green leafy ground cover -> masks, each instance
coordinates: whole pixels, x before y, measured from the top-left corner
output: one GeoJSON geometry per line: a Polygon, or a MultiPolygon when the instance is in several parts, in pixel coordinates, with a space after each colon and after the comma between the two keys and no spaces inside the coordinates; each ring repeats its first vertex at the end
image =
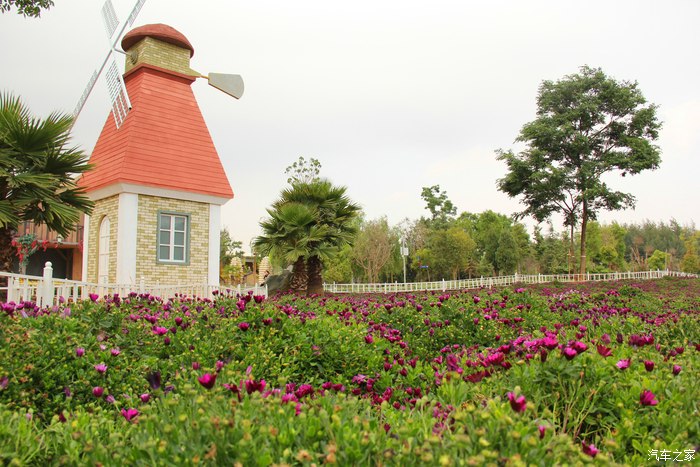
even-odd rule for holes
{"type": "Polygon", "coordinates": [[[0,313],[0,464],[258,465],[462,465],[645,464],[652,450],[686,453],[700,448],[699,388],[700,350],[700,280],[669,279],[640,283],[554,284],[548,286],[444,293],[276,298],[220,296],[211,301],[177,297],[165,301],[152,296],[107,297],[38,311],[33,304],[4,304],[0,313]]]}

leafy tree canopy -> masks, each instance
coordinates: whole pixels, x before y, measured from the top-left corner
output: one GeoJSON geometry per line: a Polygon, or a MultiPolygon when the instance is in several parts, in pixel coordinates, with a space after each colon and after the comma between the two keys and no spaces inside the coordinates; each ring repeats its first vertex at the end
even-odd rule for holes
{"type": "Polygon", "coordinates": [[[311,183],[319,180],[319,176],[321,167],[321,163],[315,158],[311,158],[307,161],[305,158],[300,156],[298,160],[285,169],[285,174],[289,176],[287,180],[288,183],[293,185],[297,183],[311,183]]]}
{"type": "Polygon", "coordinates": [[[617,210],[635,206],[635,198],[630,194],[614,190],[603,179],[604,175],[616,171],[620,176],[633,175],[645,170],[657,168],[660,162],[660,149],[652,143],[656,140],[661,125],[657,119],[655,105],[647,103],[636,82],[617,81],[605,75],[602,70],[583,66],[579,73],[567,76],[558,81],[544,81],[540,87],[537,100],[537,119],[524,125],[516,141],[526,145],[526,149],[518,154],[508,151],[497,150],[498,158],[506,163],[508,170],[504,178],[498,180],[498,188],[512,197],[521,196],[526,208],[519,216],[531,216],[541,222],[555,213],[563,214],[567,227],[581,222],[581,273],[585,272],[586,223],[602,210],[617,210]]]}
{"type": "Polygon", "coordinates": [[[54,5],[53,0],[0,0],[0,12],[4,13],[9,11],[13,8],[17,8],[17,13],[25,16],[26,17],[39,17],[42,11],[48,9],[54,5]]]}

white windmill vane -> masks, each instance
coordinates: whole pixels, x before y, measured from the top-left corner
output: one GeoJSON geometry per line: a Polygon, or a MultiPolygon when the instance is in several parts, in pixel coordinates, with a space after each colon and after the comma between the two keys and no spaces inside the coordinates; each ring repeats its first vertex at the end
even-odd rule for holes
{"type": "MultiPolygon", "coordinates": [[[[122,26],[119,32],[115,34],[119,25],[119,21],[111,0],[106,0],[101,10],[105,28],[108,36],[109,49],[99,69],[94,72],[77,104],[73,114],[76,121],[96,83],[103,71],[107,68],[105,76],[112,107],[112,113],[117,130],[122,125],[132,107],[122,75],[117,66],[114,53],[127,54],[117,47],[127,28],[133,24],[146,0],[138,0],[132,9],[129,16],[122,26]]],[[[241,76],[236,74],[211,73],[207,76],[203,75],[197,76],[208,79],[208,84],[239,100],[243,93],[244,85],[241,76]]]]}

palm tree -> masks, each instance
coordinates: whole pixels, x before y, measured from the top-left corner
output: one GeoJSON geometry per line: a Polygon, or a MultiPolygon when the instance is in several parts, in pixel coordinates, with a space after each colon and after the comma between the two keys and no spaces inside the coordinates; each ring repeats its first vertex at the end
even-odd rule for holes
{"type": "Polygon", "coordinates": [[[79,221],[81,213],[91,213],[93,203],[86,195],[84,189],[77,185],[76,176],[85,172],[91,168],[84,153],[76,147],[69,146],[70,132],[73,120],[71,116],[54,112],[44,120],[33,117],[20,99],[7,94],[0,94],[0,267],[7,271],[11,269],[14,253],[11,243],[13,235],[20,222],[27,221],[47,225],[49,229],[66,236],[79,221]]]}
{"type": "Polygon", "coordinates": [[[306,293],[308,280],[306,258],[310,253],[310,245],[323,239],[325,229],[315,223],[316,213],[309,206],[299,203],[291,202],[276,204],[268,211],[270,218],[260,223],[264,234],[255,239],[254,246],[259,253],[277,258],[293,266],[290,282],[290,289],[297,293],[306,293]]]}
{"type": "Polygon", "coordinates": [[[305,256],[308,276],[307,291],[309,295],[323,293],[323,282],[322,277],[323,261],[329,259],[338,252],[340,248],[347,244],[351,244],[357,232],[357,228],[354,219],[359,215],[361,208],[352,202],[346,194],[348,188],[340,186],[335,186],[329,181],[322,178],[305,183],[295,183],[289,188],[282,191],[280,199],[273,205],[273,210],[289,203],[301,204],[310,208],[315,215],[314,222],[315,226],[322,228],[319,232],[323,237],[308,239],[305,244],[307,251],[305,256]]]}

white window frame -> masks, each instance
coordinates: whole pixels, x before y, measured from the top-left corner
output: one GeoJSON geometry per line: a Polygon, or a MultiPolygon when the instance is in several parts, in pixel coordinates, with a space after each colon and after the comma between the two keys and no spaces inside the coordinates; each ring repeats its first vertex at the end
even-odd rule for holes
{"type": "Polygon", "coordinates": [[[158,263],[185,265],[189,265],[190,221],[191,219],[189,214],[165,211],[159,211],[157,223],[157,236],[156,255],[158,263]],[[184,219],[184,230],[175,230],[175,219],[184,219]],[[183,259],[175,259],[175,248],[183,248],[183,259]],[[183,243],[175,243],[175,233],[183,233],[183,243]],[[168,232],[168,243],[161,242],[161,233],[168,232]],[[160,256],[162,247],[167,247],[167,257],[160,256]],[[164,223],[163,221],[166,216],[170,220],[168,228],[164,228],[164,223]]]}
{"type": "Polygon", "coordinates": [[[110,258],[110,246],[111,224],[109,219],[106,215],[100,222],[98,232],[98,284],[107,284],[109,280],[110,258]]]}

